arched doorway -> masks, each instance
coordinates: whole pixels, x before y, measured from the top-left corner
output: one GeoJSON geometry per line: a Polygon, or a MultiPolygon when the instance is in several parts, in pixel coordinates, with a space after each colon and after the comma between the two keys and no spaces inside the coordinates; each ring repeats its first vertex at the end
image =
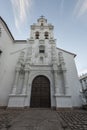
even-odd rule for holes
{"type": "Polygon", "coordinates": [[[44,107],[42,108],[50,107],[51,103],[50,102],[50,82],[48,78],[44,76],[40,75],[41,76],[38,76],[34,79],[32,83],[31,98],[30,106],[33,107],[44,107]]]}

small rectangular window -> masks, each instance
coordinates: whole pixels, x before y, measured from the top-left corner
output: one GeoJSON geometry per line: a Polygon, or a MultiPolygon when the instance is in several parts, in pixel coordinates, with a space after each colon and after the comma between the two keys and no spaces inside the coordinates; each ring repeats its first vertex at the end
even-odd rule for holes
{"type": "Polygon", "coordinates": [[[0,56],[2,52],[0,49],[0,56]]]}
{"type": "Polygon", "coordinates": [[[40,53],[44,53],[44,50],[39,50],[40,53]]]}

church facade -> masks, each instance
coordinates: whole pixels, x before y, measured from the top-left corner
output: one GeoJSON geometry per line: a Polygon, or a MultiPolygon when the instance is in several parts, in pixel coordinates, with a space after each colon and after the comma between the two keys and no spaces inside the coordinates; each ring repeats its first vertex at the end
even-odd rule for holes
{"type": "Polygon", "coordinates": [[[76,55],[72,53],[56,47],[56,41],[54,37],[53,32],[54,26],[50,24],[47,23],[47,19],[43,18],[45,17],[40,17],[37,21],[37,23],[32,25],[31,24],[31,29],[30,38],[26,40],[15,40],[10,31],[7,25],[4,20],[0,17],[0,106],[15,107],[32,107],[36,108],[39,107],[48,108],[46,107],[55,108],[65,108],[80,107],[81,103],[79,95],[80,85],[78,77],[75,63],[74,58],[76,55]]]}

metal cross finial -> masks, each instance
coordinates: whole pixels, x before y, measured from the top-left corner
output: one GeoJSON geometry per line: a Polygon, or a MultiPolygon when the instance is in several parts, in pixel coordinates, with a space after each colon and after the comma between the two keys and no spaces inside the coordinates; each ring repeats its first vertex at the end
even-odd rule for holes
{"type": "Polygon", "coordinates": [[[39,17],[44,18],[44,16],[42,15],[39,17]]]}

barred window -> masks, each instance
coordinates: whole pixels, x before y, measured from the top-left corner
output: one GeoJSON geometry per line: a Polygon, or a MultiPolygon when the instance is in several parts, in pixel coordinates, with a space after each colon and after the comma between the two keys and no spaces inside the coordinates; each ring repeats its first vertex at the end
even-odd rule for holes
{"type": "Polygon", "coordinates": [[[35,35],[36,39],[39,39],[39,32],[36,32],[35,35]]]}
{"type": "Polygon", "coordinates": [[[39,53],[45,53],[45,48],[42,44],[40,47],[39,45],[39,53]]]}
{"type": "Polygon", "coordinates": [[[49,37],[48,32],[45,32],[45,36],[44,34],[46,40],[47,38],[48,40],[48,35],[49,37]]]}
{"type": "Polygon", "coordinates": [[[0,52],[0,56],[2,52],[2,51],[1,49],[0,52]]]}

